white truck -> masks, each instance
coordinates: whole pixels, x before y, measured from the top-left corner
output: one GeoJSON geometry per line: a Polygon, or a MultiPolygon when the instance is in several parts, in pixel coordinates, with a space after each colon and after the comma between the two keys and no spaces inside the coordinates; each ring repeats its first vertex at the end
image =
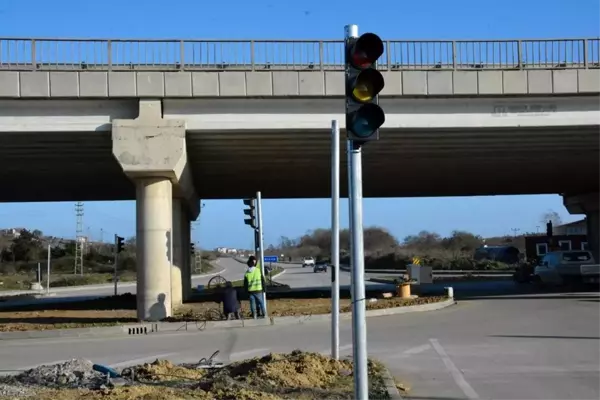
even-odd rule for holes
{"type": "Polygon", "coordinates": [[[315,261],[313,257],[304,257],[302,266],[303,268],[308,267],[314,267],[315,265],[315,261]]]}

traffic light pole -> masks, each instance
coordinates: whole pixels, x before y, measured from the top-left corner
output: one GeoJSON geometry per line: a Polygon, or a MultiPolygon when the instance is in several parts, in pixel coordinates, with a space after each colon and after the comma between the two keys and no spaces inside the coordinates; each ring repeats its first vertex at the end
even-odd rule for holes
{"type": "Polygon", "coordinates": [[[333,359],[339,359],[339,299],[340,295],[339,274],[339,249],[340,245],[339,238],[339,201],[340,195],[339,191],[340,181],[340,134],[339,125],[337,120],[333,120],[332,123],[332,187],[332,222],[331,233],[332,237],[331,244],[331,262],[332,300],[331,353],[333,359]]]}
{"type": "MultiPolygon", "coordinates": [[[[354,398],[358,400],[368,400],[367,340],[366,329],[366,307],[365,300],[363,230],[362,205],[362,157],[361,146],[355,142],[351,142],[348,147],[349,151],[349,199],[352,251],[351,265],[352,293],[352,323],[354,378],[354,398]]],[[[353,37],[358,37],[358,25],[346,25],[345,30],[346,39],[353,37]]]]}
{"type": "Polygon", "coordinates": [[[351,276],[352,282],[352,287],[353,345],[355,398],[359,400],[368,400],[368,392],[367,351],[365,290],[364,275],[364,259],[362,193],[362,151],[360,145],[351,142],[350,165],[350,185],[349,189],[351,222],[352,254],[351,262],[352,272],[351,276]]]}
{"type": "MultiPolygon", "coordinates": [[[[263,231],[262,199],[261,193],[259,190],[256,194],[256,205],[258,225],[258,237],[259,255],[258,259],[260,263],[261,273],[263,277],[265,276],[264,259],[263,231]]],[[[268,314],[267,309],[266,292],[266,288],[263,288],[263,303],[265,314],[265,319],[268,314]]]]}
{"type": "Polygon", "coordinates": [[[118,272],[118,253],[119,255],[118,248],[118,236],[119,235],[115,234],[114,241],[114,267],[113,271],[114,289],[114,296],[118,296],[118,284],[117,280],[118,272]]]}

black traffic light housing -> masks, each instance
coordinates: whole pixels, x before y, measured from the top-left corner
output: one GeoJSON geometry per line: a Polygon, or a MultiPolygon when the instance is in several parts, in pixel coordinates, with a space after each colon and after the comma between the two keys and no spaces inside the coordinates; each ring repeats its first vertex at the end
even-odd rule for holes
{"type": "Polygon", "coordinates": [[[190,243],[190,252],[191,254],[195,254],[195,245],[194,243],[190,243]]]}
{"type": "Polygon", "coordinates": [[[117,252],[118,253],[122,252],[124,249],[124,238],[117,235],[115,237],[117,252]]]}
{"type": "Polygon", "coordinates": [[[244,199],[243,201],[244,205],[248,207],[248,208],[243,210],[245,215],[249,217],[244,219],[244,221],[246,225],[248,225],[255,229],[256,229],[258,225],[257,224],[256,213],[255,200],[253,199],[244,199]]]}
{"type": "Polygon", "coordinates": [[[376,68],[376,61],[384,53],[384,43],[376,34],[366,33],[357,38],[351,37],[345,39],[345,70],[346,92],[346,124],[347,138],[355,142],[362,143],[379,139],[379,129],[385,121],[385,115],[378,103],[378,95],[385,86],[383,75],[376,68]]]}

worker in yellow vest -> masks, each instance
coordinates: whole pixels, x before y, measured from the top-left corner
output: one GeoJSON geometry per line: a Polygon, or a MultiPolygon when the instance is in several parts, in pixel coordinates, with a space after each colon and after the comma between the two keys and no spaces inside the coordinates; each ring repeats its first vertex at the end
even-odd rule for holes
{"type": "Polygon", "coordinates": [[[251,313],[253,318],[261,317],[265,318],[265,311],[263,301],[263,294],[265,283],[260,267],[257,264],[256,256],[250,256],[247,262],[248,269],[247,270],[244,277],[244,287],[247,292],[249,297],[251,313]]]}

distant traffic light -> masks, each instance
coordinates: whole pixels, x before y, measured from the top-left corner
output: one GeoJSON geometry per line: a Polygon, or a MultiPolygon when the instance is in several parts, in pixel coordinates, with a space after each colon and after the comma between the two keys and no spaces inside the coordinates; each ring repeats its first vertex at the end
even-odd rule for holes
{"type": "Polygon", "coordinates": [[[191,254],[195,254],[195,245],[194,243],[190,243],[190,252],[191,254]]]}
{"type": "Polygon", "coordinates": [[[118,253],[122,252],[124,249],[124,238],[117,235],[115,235],[115,239],[117,252],[118,253]]]}
{"type": "Polygon", "coordinates": [[[243,210],[245,215],[249,217],[244,220],[245,224],[250,226],[255,229],[257,228],[258,224],[257,225],[255,200],[253,199],[244,199],[243,201],[244,205],[248,207],[248,208],[243,210]]]}
{"type": "Polygon", "coordinates": [[[546,233],[547,237],[552,237],[553,235],[553,226],[552,221],[548,221],[546,225],[546,233]]]}
{"type": "Polygon", "coordinates": [[[345,69],[346,91],[346,122],[347,138],[352,141],[363,142],[379,139],[379,129],[385,121],[385,115],[378,103],[378,95],[384,87],[384,77],[376,68],[375,62],[384,53],[384,46],[382,41],[376,34],[366,33],[359,37],[350,37],[345,39],[345,69]]]}

